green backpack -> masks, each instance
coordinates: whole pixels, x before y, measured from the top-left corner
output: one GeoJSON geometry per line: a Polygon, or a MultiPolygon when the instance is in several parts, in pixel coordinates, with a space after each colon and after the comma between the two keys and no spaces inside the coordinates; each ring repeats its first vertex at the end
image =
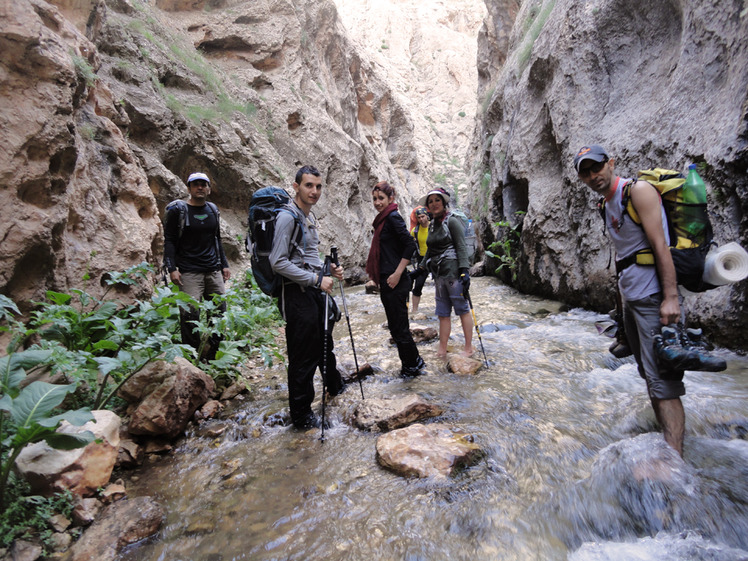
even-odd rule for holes
{"type": "MultiPolygon", "coordinates": [[[[667,219],[668,229],[671,242],[670,248],[679,284],[693,292],[702,292],[716,287],[702,280],[706,255],[713,242],[713,231],[708,215],[706,203],[689,203],[684,200],[683,188],[686,178],[677,171],[660,168],[640,170],[637,180],[646,181],[654,186],[660,194],[667,219]]],[[[655,266],[654,254],[651,249],[644,249],[616,262],[616,269],[618,273],[631,265],[655,266]]],[[[641,220],[631,201],[630,189],[635,181],[631,180],[623,185],[622,202],[629,216],[637,225],[641,226],[641,220]]],[[[603,198],[598,205],[601,215],[605,220],[605,202],[603,198]]]]}
{"type": "Polygon", "coordinates": [[[474,263],[475,256],[477,249],[477,238],[474,227],[473,221],[460,209],[453,209],[448,214],[443,221],[443,225],[448,236],[451,241],[451,235],[449,231],[448,223],[449,216],[454,216],[458,218],[463,225],[464,229],[465,242],[467,247],[469,261],[471,265],[474,263]]]}

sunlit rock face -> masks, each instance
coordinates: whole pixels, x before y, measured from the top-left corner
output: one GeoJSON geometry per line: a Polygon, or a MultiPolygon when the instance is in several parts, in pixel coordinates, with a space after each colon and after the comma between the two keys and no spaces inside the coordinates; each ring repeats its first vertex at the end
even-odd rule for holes
{"type": "MultiPolygon", "coordinates": [[[[431,152],[417,148],[428,143],[418,137],[423,127],[401,96],[394,94],[382,69],[350,41],[332,2],[269,0],[246,2],[231,0],[109,0],[102,2],[83,0],[22,0],[4,5],[0,44],[0,87],[3,97],[0,115],[5,141],[0,149],[0,198],[13,215],[0,226],[3,239],[0,290],[18,301],[40,299],[47,288],[62,291],[74,286],[101,295],[104,274],[146,261],[157,265],[161,261],[163,208],[170,200],[186,196],[184,180],[197,169],[211,176],[212,198],[222,210],[223,235],[228,257],[237,269],[247,265],[243,244],[247,204],[256,189],[270,184],[291,188],[296,168],[308,163],[321,170],[325,189],[315,212],[321,223],[324,252],[335,242],[344,265],[352,271],[365,260],[374,214],[369,191],[378,180],[393,180],[406,207],[433,181],[431,152]]],[[[143,285],[138,296],[151,289],[143,285]]]]}
{"type": "MultiPolygon", "coordinates": [[[[478,73],[476,66],[478,35],[484,23],[486,7],[482,0],[334,0],[341,18],[358,50],[366,53],[386,77],[393,95],[409,113],[419,116],[413,120],[414,142],[409,151],[420,161],[426,161],[432,183],[440,183],[451,189],[465,190],[464,158],[470,143],[477,103],[476,96],[478,73]]],[[[376,118],[376,112],[385,111],[389,100],[360,96],[359,116],[369,135],[377,142],[391,144],[386,121],[376,118]]]]}
{"type": "MultiPolygon", "coordinates": [[[[625,178],[654,165],[684,170],[690,162],[701,164],[709,195],[709,203],[717,243],[739,240],[746,246],[746,202],[748,194],[748,15],[736,4],[727,5],[716,0],[650,2],[641,0],[579,2],[561,0],[523,3],[512,28],[506,62],[499,72],[484,60],[479,70],[487,96],[473,150],[480,165],[473,169],[471,200],[474,209],[484,209],[482,227],[485,244],[498,235],[492,224],[501,219],[522,230],[516,284],[527,291],[559,298],[573,304],[607,310],[613,305],[613,272],[610,247],[596,209],[597,199],[578,179],[571,163],[575,150],[588,143],[602,143],[616,160],[616,170],[625,178]]],[[[744,313],[747,285],[742,283],[685,300],[689,321],[703,325],[715,337],[732,346],[748,347],[748,316],[744,313]]],[[[487,0],[495,32],[482,34],[479,52],[490,52],[512,15],[496,9],[505,4],[487,0]]]]}

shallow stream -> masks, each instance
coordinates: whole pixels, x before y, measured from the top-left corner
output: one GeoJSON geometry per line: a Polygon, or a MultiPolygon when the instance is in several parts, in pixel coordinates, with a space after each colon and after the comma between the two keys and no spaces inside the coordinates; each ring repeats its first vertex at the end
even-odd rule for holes
{"type": "MultiPolygon", "coordinates": [[[[396,350],[391,346],[379,297],[365,294],[362,288],[347,289],[346,296],[359,363],[370,362],[376,372],[362,383],[366,398],[415,392],[447,410],[440,419],[472,434],[487,456],[478,464],[445,481],[406,479],[380,468],[375,457],[376,434],[353,429],[345,421],[362,398],[357,383],[326,407],[332,425],[322,443],[318,431],[301,432],[267,421],[286,406],[285,369],[280,366],[254,391],[252,400],[240,401],[219,420],[211,421],[178,442],[174,455],[145,463],[128,486],[129,496],[153,495],[164,505],[168,517],[157,538],[126,550],[120,561],[233,560],[512,560],[748,560],[748,407],[748,359],[718,348],[729,368],[723,373],[687,373],[685,464],[656,463],[662,452],[652,410],[632,360],[617,360],[606,351],[610,340],[598,335],[594,322],[606,317],[580,309],[564,310],[559,303],[522,295],[491,278],[474,279],[471,291],[478,321],[488,331],[481,336],[491,366],[470,377],[451,374],[435,356],[437,342],[420,344],[428,373],[411,381],[400,379],[396,350]],[[656,478],[631,478],[631,465],[658,465],[656,478]]],[[[433,286],[429,280],[414,325],[438,327],[433,311],[433,286]]],[[[353,362],[345,317],[335,329],[336,351],[341,360],[353,362]]],[[[462,342],[461,328],[454,320],[451,345],[459,352],[462,342]]]]}

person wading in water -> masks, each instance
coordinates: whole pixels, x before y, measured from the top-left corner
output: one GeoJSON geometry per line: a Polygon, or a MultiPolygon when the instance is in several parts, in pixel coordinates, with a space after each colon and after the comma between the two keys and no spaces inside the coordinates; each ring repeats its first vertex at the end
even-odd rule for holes
{"type": "MultiPolygon", "coordinates": [[[[324,385],[332,397],[341,393],[345,386],[336,365],[331,326],[324,332],[326,310],[324,293],[331,294],[334,287],[334,279],[343,280],[343,268],[332,264],[329,273],[325,271],[319,255],[319,237],[316,220],[311,210],[321,197],[322,183],[319,170],[311,166],[304,166],[298,170],[293,185],[296,194],[291,206],[301,220],[303,231],[303,243],[298,245],[292,243],[295,218],[285,211],[278,215],[273,245],[269,260],[274,272],[283,277],[283,288],[277,304],[286,323],[285,331],[288,357],[288,383],[290,415],[294,427],[301,429],[315,428],[321,426],[318,417],[312,412],[311,405],[315,395],[313,381],[315,371],[326,366],[327,374],[324,385]]],[[[335,302],[331,297],[326,301],[335,302]]]]}
{"type": "Polygon", "coordinates": [[[472,336],[473,324],[468,301],[463,295],[463,290],[467,291],[470,286],[468,249],[465,240],[464,227],[460,219],[449,214],[448,207],[450,200],[449,194],[443,188],[435,188],[420,200],[420,204],[427,208],[432,217],[427,240],[427,251],[416,275],[425,275],[429,269],[435,280],[436,314],[439,318],[439,344],[437,356],[444,359],[447,354],[447,345],[451,330],[451,312],[453,307],[461,322],[465,342],[463,352],[464,356],[471,356],[475,351],[472,345],[472,336]]]}
{"type": "Polygon", "coordinates": [[[385,310],[389,330],[396,344],[402,367],[400,376],[409,377],[420,375],[425,364],[419,353],[410,331],[407,304],[411,283],[407,268],[416,249],[416,243],[409,233],[395,201],[395,191],[385,180],[375,185],[372,191],[373,206],[378,213],[373,222],[374,233],[367,261],[366,270],[369,276],[380,288],[380,297],[385,310]]]}
{"type": "Polygon", "coordinates": [[[665,441],[682,456],[685,425],[685,415],[680,396],[684,395],[683,372],[668,372],[658,366],[654,348],[654,337],[664,325],[674,324],[681,320],[681,309],[675,269],[670,251],[666,217],[658,191],[646,181],[636,181],[631,188],[631,201],[642,222],[641,226],[625,216],[627,212],[622,200],[623,185],[628,181],[615,175],[614,161],[600,145],[583,146],[576,154],[573,161],[579,179],[593,191],[605,198],[605,224],[615,246],[617,262],[644,248],[651,248],[655,261],[655,268],[634,264],[625,268],[618,275],[619,289],[623,299],[623,319],[628,343],[635,357],[640,375],[645,379],[649,396],[657,419],[663,430],[665,441]]]}

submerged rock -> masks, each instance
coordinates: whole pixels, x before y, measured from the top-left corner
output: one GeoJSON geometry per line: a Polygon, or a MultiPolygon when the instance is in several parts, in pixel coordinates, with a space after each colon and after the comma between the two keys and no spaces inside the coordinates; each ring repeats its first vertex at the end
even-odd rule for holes
{"type": "Polygon", "coordinates": [[[359,403],[354,411],[353,424],[358,428],[364,430],[380,430],[384,432],[403,427],[417,421],[441,415],[444,410],[440,407],[429,403],[415,393],[396,398],[370,398],[359,403]]]}
{"type": "Polygon", "coordinates": [[[87,561],[95,559],[99,561],[115,560],[124,547],[153,535],[160,527],[164,519],[164,512],[161,506],[150,497],[139,497],[134,499],[124,500],[115,503],[104,509],[100,518],[90,526],[78,542],[73,545],[70,555],[66,559],[70,561],[87,561]]]}
{"type": "Polygon", "coordinates": [[[457,354],[451,354],[448,359],[448,369],[452,372],[459,375],[473,375],[483,366],[483,362],[473,358],[457,354]]]}
{"type": "Polygon", "coordinates": [[[376,444],[377,460],[384,467],[402,476],[429,477],[445,478],[453,475],[459,468],[470,466],[479,460],[484,454],[480,447],[472,441],[471,436],[452,427],[442,424],[415,424],[408,427],[395,430],[379,437],[376,444]]]}

